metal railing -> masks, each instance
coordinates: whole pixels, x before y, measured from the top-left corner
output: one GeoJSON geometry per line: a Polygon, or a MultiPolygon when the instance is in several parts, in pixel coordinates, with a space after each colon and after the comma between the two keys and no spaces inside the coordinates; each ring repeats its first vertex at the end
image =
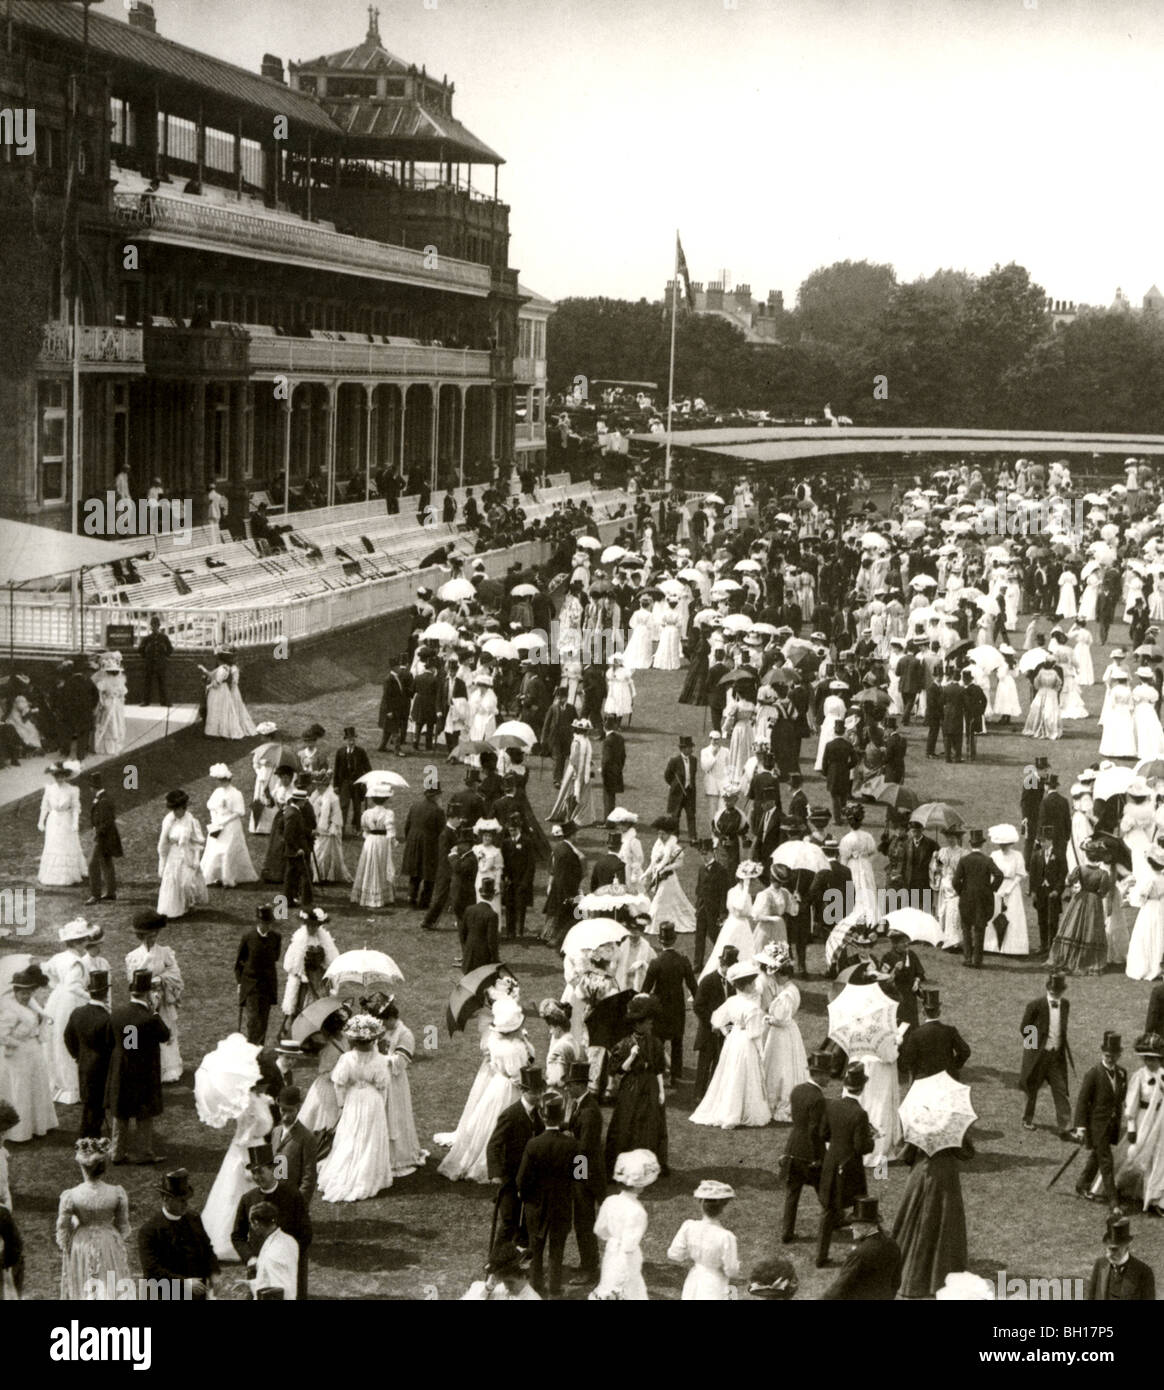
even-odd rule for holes
{"type": "Polygon", "coordinates": [[[254,337],[249,344],[249,363],[252,371],[353,373],[363,375],[378,375],[463,378],[487,382],[491,377],[492,357],[489,351],[483,350],[398,346],[277,337],[254,337]]]}
{"type": "Polygon", "coordinates": [[[421,251],[330,231],[310,223],[156,193],[114,193],[115,214],[122,223],[139,229],[144,236],[154,232],[195,236],[209,241],[277,253],[282,257],[302,257],[319,264],[358,270],[390,280],[401,280],[486,295],[490,287],[490,267],[441,256],[431,258],[421,251]]]}
{"type": "MultiPolygon", "coordinates": [[[[143,329],[117,326],[83,325],[79,328],[79,357],[82,365],[105,364],[144,367],[143,329]]],[[[54,320],[44,324],[40,361],[67,364],[73,360],[74,334],[73,325],[54,320]]]]}

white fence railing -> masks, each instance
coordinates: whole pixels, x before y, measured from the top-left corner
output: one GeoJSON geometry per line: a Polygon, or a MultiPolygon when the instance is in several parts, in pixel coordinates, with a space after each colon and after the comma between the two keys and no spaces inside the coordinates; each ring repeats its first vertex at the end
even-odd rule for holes
{"type": "Polygon", "coordinates": [[[491,354],[484,350],[397,346],[276,337],[253,337],[248,344],[251,371],[352,373],[364,375],[379,375],[458,378],[488,381],[491,376],[491,354]]]}

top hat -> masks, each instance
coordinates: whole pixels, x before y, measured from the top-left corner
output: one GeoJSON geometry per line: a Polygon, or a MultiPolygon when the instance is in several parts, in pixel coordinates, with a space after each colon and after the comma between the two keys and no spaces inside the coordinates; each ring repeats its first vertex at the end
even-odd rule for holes
{"type": "Polygon", "coordinates": [[[542,1068],[537,1066],[527,1066],[520,1069],[520,1085],[523,1090],[540,1091],[545,1087],[544,1073],[542,1068]]]}
{"type": "Polygon", "coordinates": [[[680,748],[686,748],[693,747],[693,740],[691,736],[685,735],[681,735],[678,741],[680,748]]]}
{"type": "Polygon", "coordinates": [[[969,842],[972,847],[977,846],[982,846],[985,842],[985,835],[982,829],[976,828],[972,828],[969,832],[969,842]]]}
{"type": "Polygon", "coordinates": [[[95,970],[90,972],[88,986],[88,993],[93,996],[99,996],[108,992],[109,988],[109,972],[104,970],[95,970]]]}
{"type": "Polygon", "coordinates": [[[255,1290],[255,1301],[285,1301],[285,1292],[283,1288],[279,1287],[263,1287],[255,1290]]]}
{"type": "Polygon", "coordinates": [[[921,997],[923,1007],[928,1010],[937,1010],[940,1006],[940,990],[936,987],[931,987],[927,986],[922,988],[921,997]]]}
{"type": "Polygon", "coordinates": [[[813,825],[826,825],[830,823],[831,817],[829,812],[823,808],[816,808],[810,811],[808,818],[813,825]]]}
{"type": "Polygon", "coordinates": [[[1048,773],[1045,778],[1045,786],[1048,788],[1055,788],[1059,786],[1060,780],[1058,774],[1052,773],[1048,773]]]}
{"type": "Polygon", "coordinates": [[[1120,1034],[1110,1030],[1104,1030],[1100,1051],[1118,1056],[1122,1051],[1122,1039],[1120,1034]]]}
{"type": "Polygon", "coordinates": [[[269,1143],[261,1143],[247,1148],[247,1168],[252,1169],[259,1166],[274,1167],[274,1155],[272,1147],[269,1143]]]}
{"type": "Polygon", "coordinates": [[[660,944],[665,945],[673,944],[677,939],[677,930],[675,926],[672,922],[667,921],[661,924],[659,930],[659,936],[660,944]]]}
{"type": "Polygon", "coordinates": [[[188,1198],[192,1195],[193,1189],[187,1169],[182,1168],[163,1174],[158,1190],[165,1196],[172,1196],[178,1198],[188,1198]]]}
{"type": "Polygon", "coordinates": [[[862,1090],[867,1082],[867,1074],[863,1065],[859,1062],[852,1062],[846,1067],[843,1077],[843,1081],[846,1088],[856,1091],[862,1090]]]}
{"type": "Polygon", "coordinates": [[[1049,758],[1044,755],[1037,755],[1034,760],[1034,765],[1041,770],[1049,767],[1049,758]]]}
{"type": "Polygon", "coordinates": [[[1127,1217],[1109,1216],[1106,1221],[1103,1239],[1105,1244],[1124,1245],[1130,1244],[1132,1240],[1131,1223],[1127,1217]]]}
{"type": "Polygon", "coordinates": [[[1060,971],[1053,971],[1047,975],[1046,985],[1047,991],[1058,994],[1065,992],[1067,988],[1067,978],[1064,972],[1060,971]]]}
{"type": "Polygon", "coordinates": [[[133,972],[130,984],[130,995],[141,995],[150,993],[153,986],[153,973],[147,969],[140,969],[133,972]]]}
{"type": "Polygon", "coordinates": [[[277,1096],[277,1103],[281,1106],[298,1106],[302,1104],[303,1098],[301,1089],[297,1086],[292,1084],[284,1087],[277,1096]]]}
{"type": "Polygon", "coordinates": [[[355,726],[344,726],[342,733],[343,739],[350,739],[354,740],[357,736],[355,726]]]}
{"type": "Polygon", "coordinates": [[[589,1084],[589,1063],[584,1061],[576,1062],[570,1064],[567,1081],[571,1084],[589,1084]]]}
{"type": "Polygon", "coordinates": [[[274,907],[270,905],[262,905],[256,908],[256,919],[262,923],[269,923],[275,921],[275,914],[274,907]]]}
{"type": "Polygon", "coordinates": [[[832,1054],[826,1050],[822,1049],[810,1052],[806,1060],[809,1071],[816,1071],[831,1072],[834,1059],[832,1054]]]}
{"type": "Polygon", "coordinates": [[[879,1206],[878,1199],[866,1196],[856,1198],[854,1205],[852,1220],[854,1224],[861,1223],[880,1225],[879,1206]]]}

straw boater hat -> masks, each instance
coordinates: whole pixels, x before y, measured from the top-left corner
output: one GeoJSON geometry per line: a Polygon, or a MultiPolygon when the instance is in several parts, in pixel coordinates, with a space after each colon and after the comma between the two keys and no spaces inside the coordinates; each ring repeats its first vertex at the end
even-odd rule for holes
{"type": "Polygon", "coordinates": [[[72,920],[58,930],[58,940],[63,943],[78,942],[88,940],[92,935],[93,929],[89,923],[80,917],[72,920]]]}
{"type": "Polygon", "coordinates": [[[727,980],[734,985],[746,979],[753,979],[758,976],[759,968],[753,960],[739,961],[729,967],[727,974],[727,980]]]}
{"type": "Polygon", "coordinates": [[[613,1173],[614,1181],[624,1186],[640,1189],[648,1186],[655,1182],[661,1173],[661,1166],[654,1153],[646,1149],[636,1149],[620,1153],[615,1162],[613,1173]]]}
{"type": "Polygon", "coordinates": [[[764,871],[763,865],[756,861],[750,860],[743,860],[738,866],[736,873],[737,879],[748,880],[760,877],[764,871]]]}
{"type": "Polygon", "coordinates": [[[734,1199],[736,1195],[733,1188],[727,1183],[713,1179],[704,1179],[696,1188],[693,1195],[696,1200],[702,1200],[725,1201],[734,1199]]]}

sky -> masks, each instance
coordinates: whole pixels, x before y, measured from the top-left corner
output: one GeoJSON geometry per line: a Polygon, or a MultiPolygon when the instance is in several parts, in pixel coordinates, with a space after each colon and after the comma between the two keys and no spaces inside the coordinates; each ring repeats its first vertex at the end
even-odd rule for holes
{"type": "MultiPolygon", "coordinates": [[[[1157,0],[379,0],[381,38],[389,52],[455,81],[454,115],[507,160],[500,174],[501,197],[511,205],[511,263],[529,285],[551,298],[579,295],[658,299],[673,269],[674,230],[680,230],[692,280],[749,283],[756,298],[778,288],[792,308],[798,286],[813,269],[842,259],[889,261],[904,281],[947,267],[985,274],[995,263],[1020,262],[1051,297],[1107,305],[1120,285],[1135,304],[1164,273],[1157,129],[1164,54],[1164,4],[1157,0]]],[[[153,0],[161,34],[257,71],[264,51],[296,62],[354,45],[367,31],[367,0],[153,0]]],[[[123,0],[105,0],[100,12],[124,17],[123,0]]]]}

